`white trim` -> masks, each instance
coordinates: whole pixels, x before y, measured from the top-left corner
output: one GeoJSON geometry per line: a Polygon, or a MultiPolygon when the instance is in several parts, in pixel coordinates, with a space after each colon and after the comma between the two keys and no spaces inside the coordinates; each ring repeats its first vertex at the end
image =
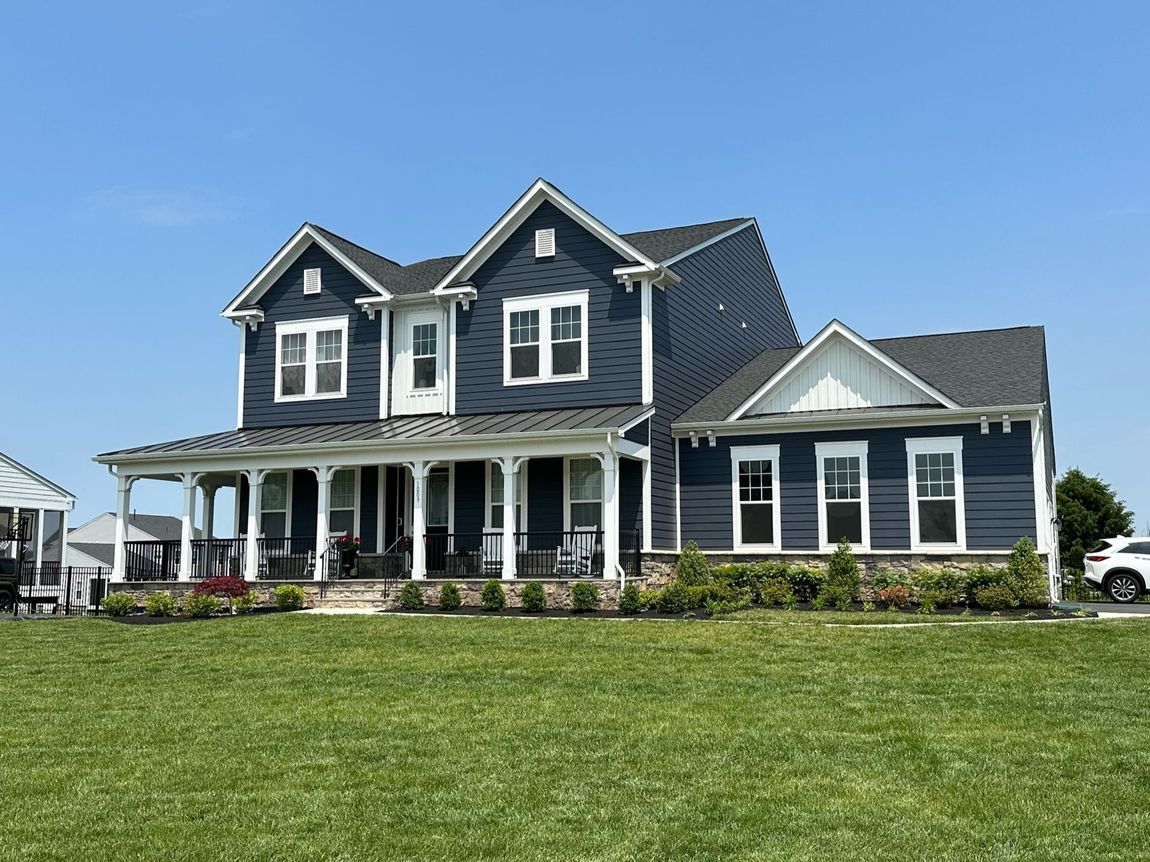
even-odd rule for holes
{"type": "Polygon", "coordinates": [[[447,403],[444,410],[445,414],[454,415],[456,410],[456,388],[455,383],[456,379],[457,339],[457,303],[452,302],[448,311],[447,316],[448,340],[447,345],[447,364],[445,384],[447,391],[447,403]]]}
{"type": "Polygon", "coordinates": [[[869,489],[868,466],[868,441],[815,442],[817,486],[819,546],[822,551],[833,551],[837,545],[837,541],[830,540],[827,535],[827,529],[824,459],[830,457],[858,457],[860,464],[860,485],[861,543],[852,544],[852,550],[868,552],[870,547],[869,489]]]}
{"type": "MultiPolygon", "coordinates": [[[[619,435],[624,435],[644,421],[652,418],[656,412],[653,406],[629,422],[620,426],[617,430],[619,435]]],[[[650,441],[650,425],[648,428],[648,445],[650,441]]]]}
{"type": "MultiPolygon", "coordinates": [[[[520,485],[518,506],[520,507],[519,522],[516,528],[515,532],[527,532],[528,508],[527,504],[528,488],[527,470],[530,462],[526,459],[513,459],[522,461],[516,471],[516,482],[520,485]]],[[[485,460],[484,505],[484,533],[503,528],[495,528],[491,517],[494,504],[490,501],[493,489],[491,472],[493,465],[498,464],[503,470],[503,459],[493,458],[485,460]]]]}
{"type": "Polygon", "coordinates": [[[700,251],[713,244],[721,241],[755,224],[755,220],[751,218],[746,220],[739,224],[662,261],[662,266],[670,266],[700,251]]]}
{"type": "Polygon", "coordinates": [[[796,326],[780,281],[775,270],[772,260],[756,218],[751,218],[764,256],[766,260],[776,287],[782,300],[786,314],[792,328],[796,345],[802,346],[802,341],[796,326]]]}
{"type": "Polygon", "coordinates": [[[57,511],[56,504],[68,510],[72,509],[76,498],[72,493],[12,458],[0,452],[0,461],[59,495],[61,499],[57,501],[46,501],[40,498],[20,497],[6,492],[4,496],[0,497],[0,505],[22,508],[36,508],[50,504],[46,507],[51,511],[57,511]]]}
{"type": "Polygon", "coordinates": [[[542,228],[535,231],[534,241],[535,245],[535,258],[554,258],[556,254],[556,232],[554,227],[549,228],[542,228]]]}
{"type": "Polygon", "coordinates": [[[636,460],[649,461],[651,457],[651,452],[649,443],[640,443],[619,437],[613,440],[613,446],[616,452],[620,454],[636,460]]]}
{"type": "Polygon", "coordinates": [[[341,399],[347,397],[348,368],[350,356],[350,345],[348,336],[349,320],[347,315],[302,320],[280,321],[275,324],[275,380],[274,403],[341,399]],[[318,332],[339,331],[341,335],[341,387],[338,393],[316,393],[317,364],[316,341],[318,332]],[[300,395],[281,396],[282,369],[281,354],[283,335],[304,334],[306,346],[304,366],[305,370],[305,393],[300,395]]]}
{"type": "MultiPolygon", "coordinates": [[[[361,466],[352,466],[350,467],[339,467],[332,470],[329,479],[328,504],[328,526],[329,538],[333,533],[331,526],[331,517],[333,512],[331,484],[334,482],[335,474],[341,471],[349,470],[353,473],[354,493],[351,537],[362,536],[362,525],[360,521],[362,509],[361,492],[361,466]]],[[[347,511],[344,507],[337,511],[347,511]]]]}
{"type": "MultiPolygon", "coordinates": [[[[779,471],[780,444],[751,446],[734,446],[730,448],[731,470],[732,538],[732,547],[736,550],[748,550],[773,551],[781,548],[781,487],[779,471]],[[771,461],[772,489],[770,504],[772,508],[772,533],[774,541],[770,543],[747,543],[742,540],[741,509],[743,503],[740,492],[739,473],[740,461],[771,461]]],[[[762,503],[747,503],[751,505],[762,505],[762,503]]]]}
{"type": "MultiPolygon", "coordinates": [[[[617,457],[612,453],[583,453],[563,456],[563,482],[564,532],[571,532],[574,528],[571,522],[571,510],[570,463],[575,460],[586,460],[593,461],[600,466],[601,473],[601,493],[598,501],[601,508],[600,521],[607,520],[607,507],[605,503],[607,472],[603,459],[617,457]]],[[[600,523],[596,529],[606,532],[608,528],[606,524],[600,523]]],[[[618,514],[616,510],[616,522],[613,529],[618,530],[618,514]]],[[[590,500],[579,500],[581,504],[594,502],[590,500]]]]}
{"type": "Polygon", "coordinates": [[[266,532],[262,520],[265,511],[264,502],[264,490],[268,476],[281,473],[286,474],[284,509],[268,510],[274,514],[283,513],[285,518],[284,529],[284,537],[292,537],[292,514],[294,491],[294,470],[303,468],[283,467],[276,469],[270,469],[263,471],[259,481],[259,504],[256,516],[256,531],[258,537],[263,537],[266,532]]]}
{"type": "Polygon", "coordinates": [[[322,267],[314,267],[312,268],[305,268],[303,272],[303,293],[305,296],[318,295],[322,292],[322,267]]]}
{"type": "Polygon", "coordinates": [[[381,322],[380,363],[380,399],[379,414],[381,419],[388,419],[388,401],[390,388],[391,362],[391,347],[390,334],[392,315],[390,308],[383,308],[380,316],[381,322]]]}
{"type": "Polygon", "coordinates": [[[257,274],[221,312],[221,316],[238,319],[247,315],[239,311],[241,307],[257,302],[267,290],[299,257],[313,243],[319,246],[369,289],[387,299],[392,298],[392,294],[326,239],[310,224],[305,222],[257,274]]]}
{"type": "Polygon", "coordinates": [[[586,381],[589,377],[589,326],[588,315],[589,293],[588,289],[558,293],[541,294],[525,297],[507,298],[502,301],[503,317],[503,386],[517,386],[565,382],[586,381]],[[555,308],[573,307],[580,308],[581,373],[558,375],[552,373],[551,313],[555,308]],[[539,352],[539,376],[532,378],[511,378],[511,317],[514,312],[538,311],[539,321],[539,336],[537,344],[539,352]]]}
{"type": "Polygon", "coordinates": [[[439,295],[455,283],[469,278],[487,259],[527,218],[542,202],[548,201],[582,227],[595,236],[627,260],[635,260],[653,269],[660,269],[659,265],[641,252],[569,198],[550,183],[541,178],[536,180],[482,236],[432,290],[432,295],[439,295]]]}
{"type": "MultiPolygon", "coordinates": [[[[244,419],[245,378],[246,370],[246,352],[247,328],[242,324],[237,325],[240,335],[240,348],[238,364],[237,409],[237,428],[242,428],[244,419]]],[[[278,351],[279,347],[277,342],[276,349],[276,357],[278,365],[278,351]]]]}
{"type": "Polygon", "coordinates": [[[393,340],[392,399],[391,416],[443,414],[447,408],[448,310],[437,304],[423,304],[396,312],[395,333],[393,340]],[[426,388],[414,388],[414,327],[433,323],[436,327],[435,386],[426,388]]]}
{"type": "Polygon", "coordinates": [[[1031,421],[1032,449],[1032,466],[1034,489],[1034,500],[1036,523],[1036,549],[1038,553],[1050,553],[1052,549],[1057,547],[1057,538],[1053,528],[1054,511],[1046,477],[1044,433],[1044,417],[1041,413],[1031,421]]]}
{"type": "Polygon", "coordinates": [[[965,503],[963,473],[963,437],[949,437],[905,438],[906,448],[910,521],[910,542],[912,551],[917,552],[928,550],[945,550],[966,552],[965,503]],[[950,453],[954,456],[956,537],[956,543],[924,543],[919,540],[919,525],[917,485],[916,454],[950,453]]]}
{"type": "Polygon", "coordinates": [[[952,409],[962,406],[872,345],[840,321],[834,319],[743,402],[728,416],[728,420],[739,420],[768,394],[779,386],[832,336],[841,337],[896,376],[900,377],[910,386],[920,391],[924,396],[952,409]]]}
{"type": "Polygon", "coordinates": [[[682,546],[681,490],[680,473],[680,450],[681,444],[680,439],[672,437],[675,464],[674,479],[675,505],[675,552],[681,552],[682,546]]]}
{"type": "Polygon", "coordinates": [[[650,279],[643,279],[641,283],[641,295],[640,299],[641,311],[640,325],[641,329],[641,368],[642,382],[641,387],[643,404],[652,404],[654,400],[653,320],[653,290],[650,279]]]}
{"type": "Polygon", "coordinates": [[[386,465],[375,465],[377,470],[377,498],[376,553],[382,553],[386,550],[384,533],[385,527],[385,516],[387,473],[386,465]]]}

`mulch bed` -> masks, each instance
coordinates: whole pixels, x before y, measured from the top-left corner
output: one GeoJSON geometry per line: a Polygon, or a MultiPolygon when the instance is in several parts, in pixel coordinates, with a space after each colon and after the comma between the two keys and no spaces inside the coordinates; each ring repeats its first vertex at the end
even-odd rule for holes
{"type": "Polygon", "coordinates": [[[173,616],[163,617],[156,617],[145,614],[135,614],[117,617],[101,614],[100,618],[119,623],[133,625],[155,625],[197,622],[219,619],[233,619],[239,616],[259,616],[278,613],[286,613],[276,608],[261,608],[253,608],[248,614],[240,615],[223,614],[206,617],[173,616]]]}

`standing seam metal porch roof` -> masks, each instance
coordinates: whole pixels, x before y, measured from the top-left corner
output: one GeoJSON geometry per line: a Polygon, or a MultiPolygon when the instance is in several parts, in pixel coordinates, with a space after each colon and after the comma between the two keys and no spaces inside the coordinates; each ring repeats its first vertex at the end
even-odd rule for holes
{"type": "Polygon", "coordinates": [[[238,429],[104,453],[96,456],[96,460],[115,462],[116,457],[231,452],[295,446],[301,447],[394,441],[458,440],[470,437],[511,434],[533,435],[546,433],[610,431],[619,429],[636,421],[651,409],[648,405],[630,405],[447,416],[443,415],[415,415],[368,421],[238,429]]]}

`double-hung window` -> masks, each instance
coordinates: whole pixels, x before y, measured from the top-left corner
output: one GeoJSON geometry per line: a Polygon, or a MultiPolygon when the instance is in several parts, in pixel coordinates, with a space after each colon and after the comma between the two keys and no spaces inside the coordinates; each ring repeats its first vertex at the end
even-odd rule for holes
{"type": "Polygon", "coordinates": [[[597,458],[573,458],[568,460],[567,488],[568,492],[568,530],[591,529],[604,530],[603,515],[603,486],[604,476],[602,466],[597,458]]]}
{"type": "Polygon", "coordinates": [[[762,549],[779,548],[780,542],[779,474],[778,476],[779,445],[731,447],[732,468],[733,526],[734,549],[762,549]]]}
{"type": "Polygon", "coordinates": [[[504,385],[515,385],[570,380],[584,380],[588,378],[588,339],[587,330],[588,290],[504,300],[504,385]]]}
{"type": "Polygon", "coordinates": [[[332,476],[330,485],[329,514],[329,532],[333,534],[346,534],[354,537],[356,532],[356,469],[338,469],[332,476]]]}
{"type": "Polygon", "coordinates": [[[260,491],[260,514],[259,527],[261,535],[268,538],[283,538],[287,536],[289,487],[289,474],[285,472],[268,473],[263,479],[260,491]]]}
{"type": "MultiPolygon", "coordinates": [[[[489,504],[487,525],[490,530],[502,530],[504,525],[503,513],[504,491],[504,480],[501,463],[493,460],[490,464],[488,483],[488,496],[489,504]]],[[[516,473],[515,482],[515,531],[523,531],[522,507],[523,503],[523,490],[525,482],[527,465],[523,464],[516,473]]]]}
{"type": "Polygon", "coordinates": [[[870,548],[868,474],[868,446],[866,441],[816,444],[816,466],[817,470],[820,542],[822,548],[831,548],[844,539],[857,548],[870,548]]]}
{"type": "Polygon", "coordinates": [[[280,322],[276,324],[277,360],[276,365],[275,398],[276,402],[321,398],[337,398],[346,396],[347,371],[346,352],[348,325],[348,316],[324,319],[280,322]]]}
{"type": "Polygon", "coordinates": [[[412,389],[435,389],[438,383],[438,324],[434,322],[415,324],[412,328],[412,389]]]}
{"type": "Polygon", "coordinates": [[[942,438],[917,438],[905,440],[907,449],[912,549],[929,549],[935,547],[952,549],[965,547],[965,529],[962,454],[963,442],[961,437],[942,438]]]}

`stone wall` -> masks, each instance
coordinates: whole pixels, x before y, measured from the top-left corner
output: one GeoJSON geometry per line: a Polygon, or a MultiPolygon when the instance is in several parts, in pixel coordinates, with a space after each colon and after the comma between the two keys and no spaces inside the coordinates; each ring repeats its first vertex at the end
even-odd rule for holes
{"type": "MultiPolygon", "coordinates": [[[[196,586],[196,582],[175,582],[169,581],[135,582],[113,582],[108,585],[108,593],[126,593],[134,596],[138,605],[142,605],[147,596],[154,593],[169,593],[179,601],[196,586]]],[[[282,583],[293,583],[301,586],[305,594],[305,606],[313,607],[319,604],[319,584],[304,582],[261,581],[253,583],[249,582],[249,586],[259,594],[258,606],[270,606],[274,604],[270,592],[282,583]]]]}
{"type": "MultiPolygon", "coordinates": [[[[517,579],[500,582],[504,589],[509,607],[521,607],[522,590],[528,583],[539,583],[544,589],[548,608],[571,609],[571,589],[576,580],[559,580],[517,579]]],[[[426,605],[435,606],[439,604],[440,588],[447,582],[455,583],[460,591],[463,605],[479,607],[481,603],[481,594],[486,580],[426,580],[412,582],[419,585],[426,605]]],[[[608,609],[617,607],[618,581],[589,579],[583,582],[592,583],[599,591],[601,609],[608,609]]]]}

